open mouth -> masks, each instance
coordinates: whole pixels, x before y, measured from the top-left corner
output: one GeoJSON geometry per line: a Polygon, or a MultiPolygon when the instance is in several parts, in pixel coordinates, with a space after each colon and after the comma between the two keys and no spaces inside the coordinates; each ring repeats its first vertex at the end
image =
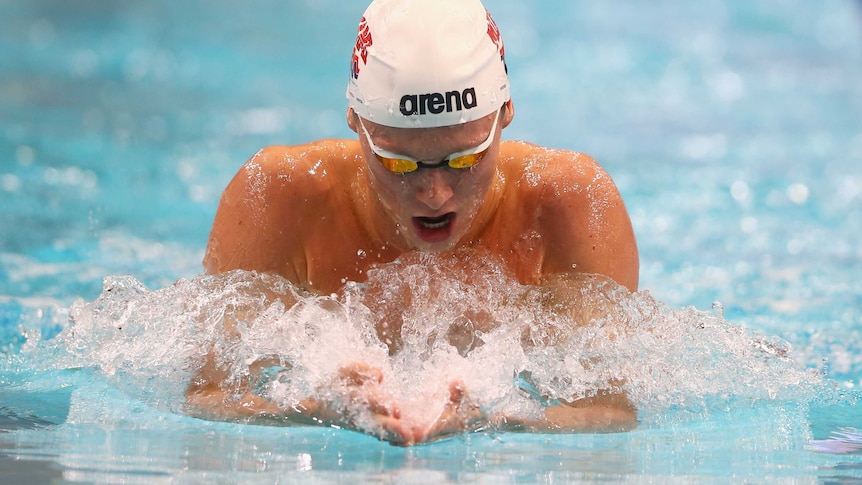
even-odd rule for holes
{"type": "Polygon", "coordinates": [[[442,216],[434,217],[413,217],[413,224],[417,234],[421,239],[427,242],[440,242],[449,238],[456,215],[453,211],[442,216]]]}

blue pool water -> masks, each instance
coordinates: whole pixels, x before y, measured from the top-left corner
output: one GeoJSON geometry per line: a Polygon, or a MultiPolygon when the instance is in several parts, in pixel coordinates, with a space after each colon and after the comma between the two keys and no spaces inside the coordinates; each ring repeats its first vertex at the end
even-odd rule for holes
{"type": "MultiPolygon", "coordinates": [[[[504,137],[583,151],[596,157],[616,180],[632,215],[641,253],[641,295],[630,301],[636,328],[606,359],[630,367],[631,393],[640,410],[640,427],[630,433],[567,435],[480,433],[412,449],[398,449],[353,432],[330,429],[267,427],[203,421],[183,415],[180,402],[190,354],[207,340],[179,307],[202,301],[221,306],[211,288],[233,284],[200,279],[202,254],[220,192],[242,162],[262,146],[353,135],[344,124],[346,60],[365,2],[346,1],[174,2],[0,2],[0,482],[381,482],[386,483],[631,481],[862,482],[862,414],[857,403],[862,382],[862,277],[862,6],[849,0],[798,1],[602,2],[487,0],[505,40],[517,115],[504,137]]],[[[501,388],[473,372],[489,363],[478,356],[458,361],[459,369],[489,396],[501,388]]],[[[340,351],[358,342],[333,343],[340,351]]]]}

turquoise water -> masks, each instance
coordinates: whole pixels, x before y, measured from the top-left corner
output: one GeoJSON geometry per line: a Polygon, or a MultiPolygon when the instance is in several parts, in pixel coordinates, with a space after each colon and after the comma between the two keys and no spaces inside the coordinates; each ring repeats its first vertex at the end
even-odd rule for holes
{"type": "MultiPolygon", "coordinates": [[[[211,296],[200,278],[202,253],[220,192],[241,163],[262,146],[352,135],[343,122],[347,58],[364,2],[257,2],[240,8],[229,2],[0,2],[0,425],[0,481],[167,482],[554,482],[583,481],[852,482],[862,480],[857,398],[862,379],[862,248],[862,7],[851,1],[562,2],[525,3],[487,0],[506,42],[517,116],[504,137],[583,151],[594,155],[616,179],[633,219],[642,255],[641,288],[649,292],[632,303],[635,308],[660,307],[614,355],[659,369],[654,376],[631,369],[642,424],[633,432],[610,435],[536,435],[481,433],[411,449],[398,449],[356,433],[331,429],[265,427],[203,421],[184,416],[177,399],[187,374],[185,344],[200,342],[170,306],[211,296]],[[135,332],[110,333],[110,322],[119,319],[135,332]],[[645,337],[678,328],[670,342],[645,337]],[[119,310],[116,317],[92,314],[98,306],[119,310]],[[114,297],[102,288],[129,288],[114,297]]],[[[463,363],[466,373],[486,363],[478,356],[463,363]]]]}

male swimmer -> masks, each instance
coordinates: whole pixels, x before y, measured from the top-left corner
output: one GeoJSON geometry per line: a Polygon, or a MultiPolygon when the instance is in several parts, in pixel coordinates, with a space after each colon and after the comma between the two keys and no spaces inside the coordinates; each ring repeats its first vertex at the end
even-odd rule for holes
{"type": "MultiPolygon", "coordinates": [[[[365,282],[368,269],[416,251],[465,257],[476,251],[495,256],[524,285],[536,285],[552,292],[558,275],[598,274],[636,292],[639,266],[635,237],[624,203],[612,180],[592,158],[582,153],[540,147],[527,142],[501,141],[501,133],[514,116],[502,36],[480,0],[374,0],[361,20],[352,58],[347,90],[347,125],[358,135],[352,140],[323,140],[296,146],[270,146],[259,151],[238,171],[221,198],[203,263],[212,275],[238,269],[279,274],[301,289],[323,296],[342,291],[346,282],[365,282]]],[[[526,421],[504,416],[484,416],[481,410],[467,404],[470,390],[455,381],[434,422],[422,422],[400,412],[397,402],[376,393],[373,383],[387,379],[380,370],[358,362],[341,370],[339,380],[355,387],[355,401],[369,408],[385,432],[379,435],[396,444],[414,444],[473,429],[488,428],[539,431],[618,431],[633,427],[636,411],[622,391],[603,391],[588,399],[562,401],[546,407],[542,418],[526,421]]],[[[186,392],[189,406],[199,414],[228,420],[262,416],[356,428],[356,424],[329,403],[309,399],[291,409],[283,409],[248,390],[227,389],[227,373],[211,355],[186,392]]],[[[262,369],[269,365],[263,361],[252,368],[262,369]]]]}

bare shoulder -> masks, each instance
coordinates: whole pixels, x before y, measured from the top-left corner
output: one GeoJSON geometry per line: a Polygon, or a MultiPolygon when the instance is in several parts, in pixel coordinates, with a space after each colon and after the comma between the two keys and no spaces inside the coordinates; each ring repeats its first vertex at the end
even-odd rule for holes
{"type": "Polygon", "coordinates": [[[538,229],[544,241],[546,253],[543,270],[545,274],[561,273],[572,271],[605,275],[632,289],[636,289],[639,269],[636,243],[629,216],[621,195],[613,180],[594,158],[586,154],[569,150],[551,149],[524,142],[507,142],[503,151],[503,165],[508,179],[517,181],[518,198],[528,202],[525,206],[534,207],[538,229]]]}
{"type": "MultiPolygon", "coordinates": [[[[359,152],[355,142],[345,140],[327,139],[301,145],[283,146],[269,146],[261,149],[250,158],[239,171],[229,187],[241,190],[249,195],[257,192],[290,185],[309,191],[334,183],[347,172],[343,168],[353,161],[359,152]]],[[[295,190],[288,193],[295,194],[295,190]]]]}
{"type": "Polygon", "coordinates": [[[526,142],[506,142],[504,150],[506,176],[518,181],[519,188],[526,189],[524,195],[538,197],[545,203],[551,205],[575,198],[584,197],[591,193],[603,192],[607,195],[618,195],[612,180],[594,158],[584,153],[570,150],[548,148],[526,142]]]}
{"type": "Polygon", "coordinates": [[[218,273],[234,269],[243,269],[278,273],[294,281],[300,281],[304,270],[302,239],[294,237],[297,228],[307,227],[309,221],[322,219],[329,215],[326,211],[338,206],[336,198],[350,196],[343,187],[350,187],[356,175],[355,167],[358,162],[358,143],[345,140],[322,140],[314,143],[292,146],[272,146],[261,149],[244,164],[225,190],[221,198],[211,232],[204,262],[207,272],[218,273]]]}
{"type": "Polygon", "coordinates": [[[344,195],[343,191],[336,188],[352,186],[357,174],[359,150],[356,141],[328,139],[302,145],[265,147],[253,155],[241,168],[225,190],[220,203],[218,216],[240,215],[273,221],[288,216],[295,221],[303,212],[287,214],[302,205],[304,211],[308,211],[308,207],[324,207],[319,202],[344,195]],[[232,206],[242,210],[233,211],[232,206]]]}

